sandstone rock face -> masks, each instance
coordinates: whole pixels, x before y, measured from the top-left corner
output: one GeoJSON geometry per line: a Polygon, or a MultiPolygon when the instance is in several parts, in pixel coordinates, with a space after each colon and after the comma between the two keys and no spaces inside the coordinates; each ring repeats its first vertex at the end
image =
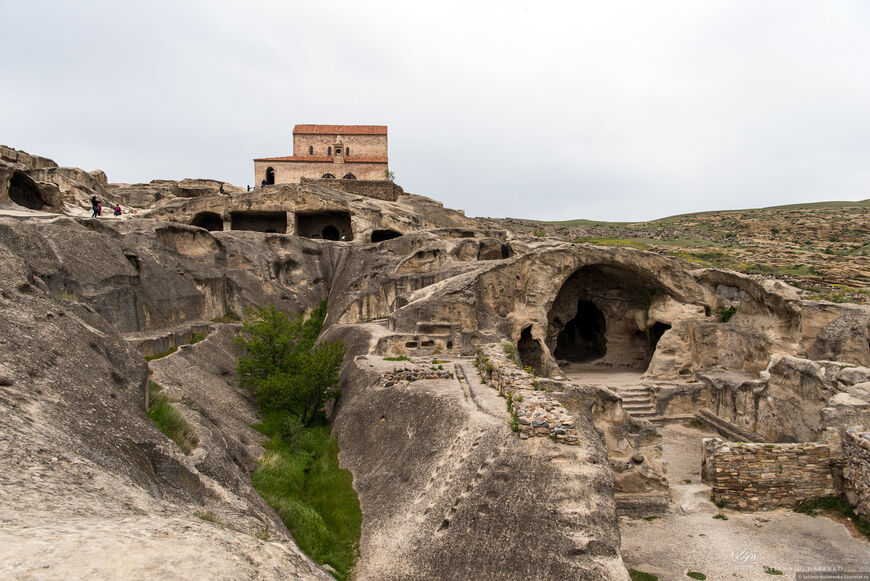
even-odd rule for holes
{"type": "Polygon", "coordinates": [[[181,579],[199,576],[252,579],[327,579],[331,578],[295,548],[282,524],[251,488],[247,473],[255,452],[255,433],[245,426],[254,419],[253,410],[219,372],[204,365],[209,360],[226,366],[226,340],[194,346],[203,352],[176,368],[168,359],[156,376],[168,383],[181,378],[200,412],[186,411],[202,436],[201,446],[189,457],[164,437],[145,415],[147,364],[90,305],[55,295],[34,270],[5,244],[0,244],[0,393],[0,475],[4,495],[16,501],[0,504],[0,554],[5,574],[17,578],[52,576],[67,578],[148,578],[181,579]],[[222,437],[219,426],[232,425],[233,440],[222,437]],[[268,528],[273,544],[255,536],[268,528]],[[210,515],[211,523],[196,517],[196,513],[210,515]],[[215,425],[204,418],[222,416],[215,425]]]}
{"type": "Polygon", "coordinates": [[[343,338],[350,349],[342,374],[345,393],[331,410],[343,464],[352,470],[364,513],[359,579],[514,578],[628,579],[619,554],[616,505],[627,496],[657,495],[666,507],[668,486],[654,424],[630,417],[620,395],[596,384],[567,381],[565,362],[592,370],[630,370],[640,376],[658,415],[702,413],[758,440],[801,441],[840,435],[869,418],[870,307],[801,300],[795,290],[782,282],[694,266],[677,258],[631,249],[565,243],[505,231],[419,196],[396,191],[392,201],[337,190],[320,183],[272,186],[251,193],[212,180],[155,181],[148,184],[108,184],[103,172],[86,172],[0,147],[0,209],[11,217],[0,217],[0,375],[4,483],[24,508],[0,510],[5,538],[28,539],[14,575],[35,575],[41,543],[62,533],[64,540],[52,563],[73,578],[90,562],[106,577],[110,564],[100,560],[98,546],[131,553],[118,573],[125,577],[160,577],[146,557],[178,550],[177,576],[188,579],[196,558],[207,561],[210,578],[323,578],[324,573],[299,552],[276,517],[251,489],[249,475],[261,450],[251,403],[231,382],[236,356],[224,315],[242,316],[246,307],[267,302],[300,313],[328,299],[325,339],[343,338]],[[186,457],[145,418],[146,366],[140,355],[182,346],[174,355],[152,362],[153,378],[181,403],[202,444],[186,457]],[[98,220],[27,212],[80,211],[93,194],[144,208],[128,220],[98,220]],[[504,367],[485,385],[469,361],[482,353],[504,367]],[[206,341],[186,346],[193,331],[211,333],[206,341]],[[413,367],[383,360],[398,356],[414,357],[413,367]],[[153,534],[133,552],[139,529],[153,534]],[[212,512],[223,526],[190,515],[212,512]],[[71,530],[58,523],[72,513],[76,523],[71,530]],[[274,544],[256,538],[267,527],[274,544]]]}
{"type": "MultiPolygon", "coordinates": [[[[480,383],[467,360],[455,360],[457,366],[468,366],[465,385],[457,379],[381,383],[380,375],[396,365],[379,357],[357,356],[344,365],[345,391],[334,419],[334,433],[339,439],[342,463],[352,470],[364,516],[361,558],[356,574],[361,579],[499,579],[540,578],[628,579],[618,552],[618,534],[612,497],[613,482],[601,440],[587,419],[579,428],[582,435],[578,446],[561,445],[548,438],[519,439],[507,426],[508,414],[495,389],[480,383]]],[[[333,326],[324,339],[342,338],[353,353],[366,352],[374,342],[370,329],[379,334],[378,325],[333,326]]]]}
{"type": "Polygon", "coordinates": [[[220,186],[223,185],[225,194],[232,194],[244,191],[244,189],[230,184],[208,179],[185,179],[180,181],[168,180],[154,180],[146,184],[136,184],[114,183],[108,185],[108,195],[114,199],[118,199],[123,205],[139,208],[148,208],[160,202],[170,200],[174,198],[193,198],[203,196],[219,195],[220,186]]]}

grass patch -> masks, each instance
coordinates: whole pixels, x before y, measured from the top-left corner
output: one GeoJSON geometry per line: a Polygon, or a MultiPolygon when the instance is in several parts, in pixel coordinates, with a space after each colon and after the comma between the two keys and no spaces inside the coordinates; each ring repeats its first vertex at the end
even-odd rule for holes
{"type": "Polygon", "coordinates": [[[219,323],[224,323],[224,324],[228,323],[239,322],[240,318],[234,313],[230,312],[226,312],[223,316],[212,319],[212,322],[219,323]]]}
{"type": "Polygon", "coordinates": [[[860,515],[856,514],[851,506],[845,499],[835,496],[829,496],[809,500],[802,503],[793,510],[811,516],[815,516],[821,511],[828,511],[842,516],[852,521],[857,529],[870,541],[870,523],[860,515]]]}
{"type": "Polygon", "coordinates": [[[512,343],[508,341],[502,341],[502,347],[508,358],[512,361],[517,365],[519,365],[517,358],[516,346],[512,343]]]}
{"type": "Polygon", "coordinates": [[[536,228],[532,233],[533,236],[538,237],[546,237],[546,232],[545,230],[541,228],[536,228]]]}
{"type": "Polygon", "coordinates": [[[210,511],[198,511],[193,514],[199,519],[217,524],[224,525],[223,521],[218,518],[210,511]]]}
{"type": "Polygon", "coordinates": [[[201,333],[193,332],[191,336],[190,344],[195,344],[207,338],[208,334],[209,333],[201,333]]]}
{"type": "Polygon", "coordinates": [[[571,241],[575,243],[586,244],[591,244],[600,246],[621,247],[629,247],[647,251],[650,247],[645,243],[637,239],[602,238],[590,237],[578,237],[571,241]]]}
{"type": "Polygon", "coordinates": [[[707,576],[700,572],[690,571],[686,573],[687,577],[701,581],[705,581],[707,578],[707,576]]]}
{"type": "Polygon", "coordinates": [[[727,519],[729,518],[725,515],[721,513],[719,513],[715,515],[711,518],[725,521],[729,520],[727,519]]]}
{"type": "Polygon", "coordinates": [[[383,359],[386,361],[406,361],[410,362],[412,360],[408,357],[403,355],[404,356],[390,357],[384,357],[383,359]]]}
{"type": "Polygon", "coordinates": [[[351,485],[352,477],[350,471],[338,467],[338,444],[330,435],[329,426],[321,424],[302,430],[293,437],[294,442],[287,441],[285,431],[287,412],[275,412],[266,416],[263,422],[252,427],[272,438],[264,444],[266,451],[252,477],[253,486],[277,512],[293,535],[301,549],[319,564],[328,564],[338,572],[336,577],[341,580],[347,579],[357,558],[362,516],[358,498],[351,485]]]}
{"type": "Polygon", "coordinates": [[[654,575],[632,569],[628,569],[631,581],[658,581],[658,577],[654,575]]]}
{"type": "Polygon", "coordinates": [[[642,518],[644,520],[648,522],[651,522],[660,518],[659,516],[647,516],[642,518]]]}
{"type": "Polygon", "coordinates": [[[777,569],[771,567],[767,567],[765,566],[763,570],[766,574],[771,575],[776,575],[778,576],[783,575],[783,572],[777,569]]]}
{"type": "Polygon", "coordinates": [[[198,437],[192,426],[186,421],[182,415],[172,404],[168,396],[162,392],[162,387],[154,381],[149,380],[149,394],[147,414],[162,432],[179,446],[186,455],[200,443],[198,437]]]}
{"type": "Polygon", "coordinates": [[[163,352],[145,357],[146,361],[151,361],[165,357],[174,353],[178,350],[178,347],[172,347],[163,352]]]}

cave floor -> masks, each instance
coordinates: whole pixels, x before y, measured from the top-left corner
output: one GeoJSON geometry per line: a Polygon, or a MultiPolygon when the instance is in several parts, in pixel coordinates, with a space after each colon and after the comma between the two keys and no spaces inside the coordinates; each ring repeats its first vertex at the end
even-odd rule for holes
{"type": "Polygon", "coordinates": [[[683,580],[689,570],[704,573],[710,580],[729,579],[759,580],[768,579],[795,579],[795,571],[810,570],[870,571],[870,542],[853,537],[843,524],[822,516],[812,517],[784,509],[762,512],[740,512],[717,508],[709,499],[710,487],[701,483],[702,438],[714,436],[712,432],[682,423],[672,423],[659,428],[662,434],[663,458],[668,466],[668,475],[673,502],[667,514],[650,520],[620,517],[623,559],[628,567],[659,576],[660,581],[683,580]],[[783,576],[772,576],[764,571],[766,567],[782,571],[783,576]],[[727,520],[713,519],[718,513],[726,516],[727,520]]]}

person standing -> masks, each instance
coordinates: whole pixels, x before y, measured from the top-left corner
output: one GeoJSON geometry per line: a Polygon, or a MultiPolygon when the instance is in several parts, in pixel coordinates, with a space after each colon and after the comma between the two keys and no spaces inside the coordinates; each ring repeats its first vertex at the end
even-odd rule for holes
{"type": "Polygon", "coordinates": [[[122,212],[121,208],[119,203],[116,203],[116,205],[114,209],[114,216],[120,216],[122,212]]]}
{"type": "Polygon", "coordinates": [[[91,200],[92,206],[92,216],[90,217],[94,218],[98,216],[100,212],[100,206],[99,208],[100,203],[96,196],[92,196],[91,200]]]}

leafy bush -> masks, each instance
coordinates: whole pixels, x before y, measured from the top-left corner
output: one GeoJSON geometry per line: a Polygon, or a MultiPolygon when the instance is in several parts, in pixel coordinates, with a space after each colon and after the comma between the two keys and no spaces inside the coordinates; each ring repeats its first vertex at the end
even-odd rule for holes
{"type": "Polygon", "coordinates": [[[502,342],[502,346],[508,358],[516,364],[519,365],[517,358],[516,346],[512,343],[508,341],[502,342]]]}
{"type": "Polygon", "coordinates": [[[691,578],[694,579],[701,581],[705,581],[708,577],[704,574],[699,572],[692,571],[688,571],[686,575],[691,578]]]}
{"type": "Polygon", "coordinates": [[[261,408],[266,411],[282,410],[298,416],[306,427],[312,425],[324,402],[339,395],[339,369],[344,356],[344,345],[340,342],[326,342],[314,345],[326,314],[326,304],[322,303],[306,318],[279,310],[273,305],[249,310],[236,342],[246,354],[238,359],[237,372],[240,384],[254,393],[261,408]]]}
{"type": "Polygon", "coordinates": [[[532,233],[533,236],[538,237],[544,237],[546,236],[546,232],[545,230],[541,228],[536,228],[532,233]]]}
{"type": "Polygon", "coordinates": [[[632,581],[658,581],[658,577],[654,575],[632,569],[628,569],[629,574],[632,581]]]}
{"type": "Polygon", "coordinates": [[[384,357],[383,359],[386,361],[410,361],[412,360],[408,357],[403,355],[404,356],[390,357],[384,357]]]}
{"type": "Polygon", "coordinates": [[[719,315],[720,322],[728,322],[733,316],[737,312],[738,308],[735,306],[724,309],[717,310],[718,317],[719,315]]]}

